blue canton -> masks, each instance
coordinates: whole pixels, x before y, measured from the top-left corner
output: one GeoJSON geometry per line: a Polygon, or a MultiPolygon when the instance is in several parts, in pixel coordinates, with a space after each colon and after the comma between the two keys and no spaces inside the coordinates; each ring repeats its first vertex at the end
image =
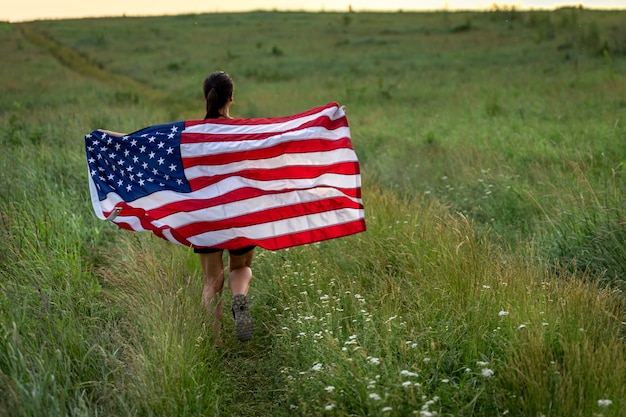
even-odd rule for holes
{"type": "Polygon", "coordinates": [[[180,137],[186,123],[182,121],[154,126],[123,136],[113,136],[101,131],[95,131],[85,136],[89,173],[95,185],[100,200],[104,200],[109,193],[116,193],[126,202],[130,202],[158,191],[170,190],[180,192],[191,192],[190,186],[185,176],[180,150],[180,137]]]}

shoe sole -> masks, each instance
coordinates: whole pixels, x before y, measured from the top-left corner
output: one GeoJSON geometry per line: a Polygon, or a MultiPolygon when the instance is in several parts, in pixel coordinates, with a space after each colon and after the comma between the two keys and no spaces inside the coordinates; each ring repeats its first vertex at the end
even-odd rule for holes
{"type": "Polygon", "coordinates": [[[235,334],[239,341],[244,342],[251,339],[253,331],[253,322],[250,311],[247,297],[243,294],[237,294],[233,296],[231,306],[235,323],[235,334]]]}

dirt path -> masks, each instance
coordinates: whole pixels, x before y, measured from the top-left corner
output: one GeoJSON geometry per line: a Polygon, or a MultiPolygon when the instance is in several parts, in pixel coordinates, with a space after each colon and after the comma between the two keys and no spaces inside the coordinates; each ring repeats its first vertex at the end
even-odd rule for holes
{"type": "Polygon", "coordinates": [[[126,91],[140,98],[140,102],[146,102],[157,105],[165,105],[170,109],[173,105],[182,110],[184,104],[175,102],[172,97],[153,87],[127,76],[109,71],[100,64],[92,60],[75,49],[59,42],[38,28],[34,22],[16,24],[24,39],[36,46],[45,50],[58,60],[65,67],[79,74],[126,91]]]}

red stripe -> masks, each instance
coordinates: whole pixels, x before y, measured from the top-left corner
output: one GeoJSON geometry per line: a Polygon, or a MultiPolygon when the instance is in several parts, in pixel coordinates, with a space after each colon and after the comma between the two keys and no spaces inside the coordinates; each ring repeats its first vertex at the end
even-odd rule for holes
{"type": "Polygon", "coordinates": [[[362,218],[351,222],[338,225],[333,225],[328,227],[300,232],[264,239],[259,239],[237,238],[219,245],[222,249],[236,249],[248,246],[255,245],[268,250],[277,250],[341,237],[362,232],[366,230],[365,222],[362,218]]]}
{"type": "MultiPolygon", "coordinates": [[[[323,112],[324,110],[335,107],[338,107],[338,103],[332,102],[326,105],[315,108],[289,116],[268,118],[248,118],[226,119],[211,119],[211,123],[231,125],[259,125],[277,123],[281,123],[323,112]]],[[[206,119],[202,120],[189,120],[185,121],[185,127],[189,127],[207,123],[206,119]]]]}
{"type": "Polygon", "coordinates": [[[238,176],[253,180],[262,181],[280,181],[292,179],[311,179],[316,178],[324,174],[331,174],[354,175],[359,174],[359,169],[358,162],[350,161],[330,165],[318,166],[292,166],[269,169],[249,169],[227,174],[200,177],[189,181],[192,191],[196,191],[230,177],[238,176]]]}
{"type": "Polygon", "coordinates": [[[361,209],[363,208],[362,204],[353,201],[347,198],[333,198],[285,206],[259,211],[252,211],[247,214],[222,220],[197,222],[187,225],[179,227],[176,230],[183,236],[188,237],[207,232],[258,225],[281,220],[346,208],[361,209]]]}
{"type": "MultiPolygon", "coordinates": [[[[121,210],[117,217],[122,217],[127,216],[132,217],[136,217],[139,221],[143,229],[151,231],[160,238],[167,239],[163,234],[163,231],[169,229],[174,238],[184,245],[191,246],[191,243],[175,229],[170,228],[168,225],[161,228],[156,227],[150,222],[154,219],[147,215],[146,211],[140,208],[133,207],[123,202],[116,204],[116,208],[121,208],[121,210]]],[[[120,220],[120,221],[114,219],[113,222],[118,225],[118,226],[127,230],[136,231],[129,223],[120,220]]],[[[112,212],[104,213],[106,217],[112,212]]]]}
{"type": "MultiPolygon", "coordinates": [[[[334,130],[339,128],[348,126],[347,119],[344,117],[338,119],[332,120],[327,116],[322,116],[318,118],[304,123],[293,128],[274,131],[269,130],[261,133],[222,133],[200,132],[184,132],[181,136],[181,144],[212,142],[235,142],[251,140],[264,140],[270,137],[281,135],[292,132],[296,132],[313,127],[322,127],[330,130],[334,130]]],[[[221,121],[226,120],[232,121],[240,119],[205,119],[203,124],[214,124],[213,120],[220,120],[220,124],[226,124],[221,121]]],[[[229,127],[235,123],[228,123],[229,127]]]]}
{"type": "Polygon", "coordinates": [[[313,139],[302,141],[293,141],[282,143],[266,148],[208,155],[193,157],[187,156],[183,158],[183,164],[184,168],[188,168],[199,165],[219,165],[248,160],[260,160],[275,157],[284,154],[299,153],[320,152],[341,149],[352,149],[350,138],[343,138],[341,139],[332,141],[320,139],[313,139]]]}
{"type": "MultiPolygon", "coordinates": [[[[238,201],[243,203],[244,200],[261,196],[268,196],[296,191],[298,189],[288,189],[272,191],[266,191],[250,187],[244,187],[209,199],[209,198],[190,199],[166,204],[157,208],[146,211],[147,215],[154,219],[160,219],[177,212],[189,212],[213,207],[238,201]]],[[[317,186],[316,189],[327,188],[332,188],[338,190],[347,197],[358,198],[357,195],[360,195],[360,188],[341,188],[326,186],[317,186]]]]}

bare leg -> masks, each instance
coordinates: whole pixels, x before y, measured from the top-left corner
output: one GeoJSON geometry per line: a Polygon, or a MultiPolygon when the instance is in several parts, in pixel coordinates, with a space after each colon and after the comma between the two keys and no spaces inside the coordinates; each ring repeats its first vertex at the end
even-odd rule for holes
{"type": "Polygon", "coordinates": [[[254,253],[254,248],[248,252],[242,255],[237,255],[229,254],[229,286],[233,295],[236,294],[242,294],[247,295],[252,277],[252,273],[251,266],[254,253]]]}
{"type": "Polygon", "coordinates": [[[215,339],[218,343],[220,339],[221,323],[223,311],[222,292],[224,281],[224,270],[222,258],[222,251],[213,253],[200,253],[200,262],[202,267],[204,279],[204,287],[202,295],[202,301],[206,309],[209,316],[212,316],[213,321],[212,325],[215,339]]]}

